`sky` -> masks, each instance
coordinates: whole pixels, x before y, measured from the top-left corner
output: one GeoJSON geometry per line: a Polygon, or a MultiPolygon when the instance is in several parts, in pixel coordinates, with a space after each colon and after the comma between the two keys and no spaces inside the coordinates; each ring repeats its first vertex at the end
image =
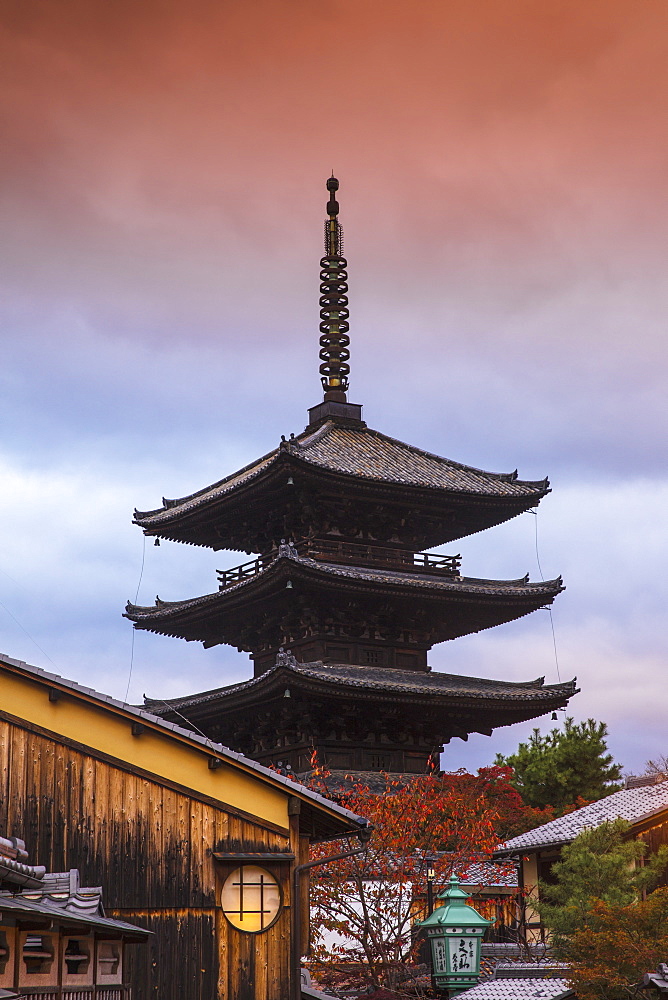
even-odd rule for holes
{"type": "MultiPolygon", "coordinates": [[[[247,558],[174,544],[146,544],[131,515],[208,485],[276,446],[282,434],[299,433],[321,395],[317,370],[318,278],[328,174],[337,174],[350,277],[351,401],[362,404],[368,425],[433,452],[488,470],[551,479],[552,491],[537,511],[456,544],[466,576],[563,578],[567,588],[548,612],[432,649],[433,669],[510,680],[579,680],[568,714],[607,722],[611,751],[627,773],[641,773],[647,760],[668,753],[664,700],[668,622],[668,435],[666,406],[668,15],[667,0],[343,0],[325,4],[310,0],[141,0],[0,0],[1,421],[0,650],[121,698],[171,697],[244,679],[252,672],[246,655],[138,632],[121,616],[125,603],[183,599],[216,590],[215,572],[247,558]]],[[[549,717],[449,745],[442,766],[475,768],[513,750],[533,729],[564,725],[562,712],[554,724],[549,717]]]]}

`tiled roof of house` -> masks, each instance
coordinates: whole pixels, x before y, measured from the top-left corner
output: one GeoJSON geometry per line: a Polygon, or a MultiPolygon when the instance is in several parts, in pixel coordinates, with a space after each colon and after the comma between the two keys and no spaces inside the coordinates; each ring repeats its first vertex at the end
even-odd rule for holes
{"type": "Polygon", "coordinates": [[[548,480],[530,481],[519,480],[516,473],[491,473],[434,455],[366,427],[352,428],[329,420],[315,431],[307,432],[283,442],[278,448],[233,474],[192,494],[176,499],[163,499],[163,507],[150,511],[135,511],[135,521],[145,527],[154,526],[172,518],[175,512],[185,513],[228,493],[259,476],[285,454],[294,459],[325,470],[368,480],[485,496],[540,499],[549,489],[548,480]]]}
{"type": "Polygon", "coordinates": [[[23,920],[36,916],[47,917],[57,924],[72,924],[76,926],[83,925],[90,927],[94,931],[109,932],[136,940],[145,940],[151,932],[135,925],[122,921],[107,918],[95,913],[78,911],[74,912],[67,907],[57,905],[53,902],[26,898],[23,894],[12,895],[0,891],[0,911],[7,917],[23,920]]]}
{"type": "Polygon", "coordinates": [[[88,916],[104,916],[101,887],[81,887],[78,869],[71,869],[66,872],[54,873],[47,873],[36,888],[24,889],[21,895],[22,899],[38,903],[45,903],[63,910],[75,915],[88,916]]]}
{"type": "Polygon", "coordinates": [[[7,882],[17,885],[24,886],[32,886],[39,885],[41,880],[44,876],[46,870],[44,866],[33,866],[4,856],[0,856],[0,883],[7,882]]]}
{"type": "Polygon", "coordinates": [[[477,986],[463,992],[460,996],[468,1000],[565,1000],[576,996],[574,992],[565,978],[494,978],[479,983],[477,986]]]}
{"type": "Polygon", "coordinates": [[[562,978],[566,976],[569,970],[569,964],[547,960],[542,961],[498,963],[494,969],[494,979],[537,979],[542,980],[547,979],[562,978]]]}
{"type": "Polygon", "coordinates": [[[623,789],[507,841],[494,854],[498,857],[531,849],[542,848],[571,842],[585,828],[598,826],[605,822],[621,818],[633,824],[643,821],[655,814],[668,809],[668,780],[655,785],[635,788],[623,789]]]}
{"type": "Polygon", "coordinates": [[[518,889],[518,871],[515,864],[501,864],[488,861],[479,861],[468,864],[463,864],[457,873],[460,883],[463,887],[483,887],[496,888],[500,887],[514,889],[518,889]]]}
{"type": "Polygon", "coordinates": [[[643,989],[648,990],[654,988],[658,993],[660,997],[668,994],[668,965],[660,962],[655,973],[646,973],[643,978],[643,989]]]}

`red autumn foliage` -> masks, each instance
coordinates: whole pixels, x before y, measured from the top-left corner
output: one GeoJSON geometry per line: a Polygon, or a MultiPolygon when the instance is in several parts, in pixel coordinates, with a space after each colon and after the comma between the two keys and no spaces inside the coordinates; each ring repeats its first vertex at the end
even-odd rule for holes
{"type": "MultiPolygon", "coordinates": [[[[499,843],[550,821],[556,816],[552,807],[536,808],[526,805],[517,791],[511,783],[513,772],[512,767],[495,765],[478,769],[477,776],[463,771],[443,774],[442,781],[455,793],[461,793],[466,800],[473,792],[483,796],[489,809],[496,814],[495,829],[499,843]]],[[[587,802],[582,800],[568,810],[578,808],[587,802]]]]}
{"type": "MultiPolygon", "coordinates": [[[[453,871],[464,875],[467,865],[490,855],[500,841],[552,818],[552,812],[527,808],[509,781],[512,769],[498,766],[482,769],[477,776],[463,772],[440,774],[436,772],[400,782],[385,776],[385,788],[380,794],[350,777],[347,789],[336,792],[337,801],[354,812],[369,818],[374,831],[365,854],[314,869],[311,880],[313,956],[316,963],[328,964],[331,977],[332,966],[354,968],[371,986],[395,989],[406,977],[411,956],[411,927],[416,917],[412,909],[414,895],[423,894],[430,857],[434,857],[435,892],[442,890],[453,871]]],[[[327,786],[328,774],[316,767],[311,787],[331,796],[327,786]]],[[[346,844],[326,844],[313,848],[313,857],[325,857],[346,848],[346,844]]]]}

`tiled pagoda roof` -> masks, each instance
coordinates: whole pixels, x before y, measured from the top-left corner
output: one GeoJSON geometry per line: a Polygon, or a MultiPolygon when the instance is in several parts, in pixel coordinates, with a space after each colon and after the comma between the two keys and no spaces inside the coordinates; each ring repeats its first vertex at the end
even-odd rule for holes
{"type": "Polygon", "coordinates": [[[413,701],[422,699],[425,703],[446,702],[471,707],[477,704],[517,706],[520,710],[524,704],[544,705],[543,712],[550,711],[574,695],[577,690],[575,680],[554,685],[545,685],[543,677],[524,682],[509,682],[430,671],[415,671],[369,666],[317,662],[301,663],[286,655],[272,668],[259,676],[243,682],[167,701],[145,698],[145,707],[160,715],[223,701],[240,703],[255,698],[254,692],[269,692],[274,685],[282,690],[287,682],[302,682],[319,689],[329,688],[339,694],[347,690],[357,698],[383,694],[413,701]]]}
{"type": "Polygon", "coordinates": [[[346,590],[359,588],[367,595],[379,593],[400,598],[410,595],[419,599],[452,602],[459,606],[458,625],[435,641],[441,641],[516,619],[552,601],[563,588],[561,578],[540,582],[529,582],[527,577],[505,581],[434,575],[425,573],[329,563],[302,556],[290,545],[281,545],[274,559],[256,574],[213,593],[180,601],[164,601],[158,598],[152,607],[127,604],[125,614],[139,628],[164,634],[203,641],[207,645],[232,641],[228,638],[212,640],[208,629],[212,620],[234,609],[236,615],[251,598],[274,597],[279,587],[285,587],[285,575],[306,579],[320,588],[333,589],[339,594],[346,590]]]}
{"type": "Polygon", "coordinates": [[[435,455],[368,428],[354,429],[329,421],[312,433],[303,435],[288,443],[295,455],[312,464],[359,477],[424,487],[498,496],[511,496],[542,495],[549,486],[547,480],[536,482],[524,482],[517,479],[517,473],[499,474],[482,471],[435,455]]]}
{"type": "Polygon", "coordinates": [[[369,482],[402,487],[414,487],[481,498],[538,502],[549,490],[548,480],[532,481],[519,480],[516,473],[490,473],[440,457],[404,443],[365,426],[351,427],[329,420],[314,431],[309,430],[287,441],[257,461],[210,486],[179,499],[164,499],[162,507],[151,511],[135,511],[135,522],[147,529],[155,529],[172,522],[180,516],[206,508],[272,470],[276,464],[289,460],[326,472],[369,482]]]}

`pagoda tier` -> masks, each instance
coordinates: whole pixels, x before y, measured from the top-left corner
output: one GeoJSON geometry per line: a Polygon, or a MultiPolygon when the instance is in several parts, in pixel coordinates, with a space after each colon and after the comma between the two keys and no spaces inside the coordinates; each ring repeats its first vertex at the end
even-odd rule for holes
{"type": "Polygon", "coordinates": [[[525,578],[508,582],[461,577],[458,558],[401,552],[399,559],[393,550],[340,544],[340,562],[303,555],[293,544],[282,544],[274,553],[237,568],[220,573],[221,583],[217,592],[189,600],[170,602],[157,601],[151,608],[128,604],[125,613],[139,629],[201,642],[207,647],[224,643],[252,653],[256,675],[272,667],[279,647],[289,646],[300,662],[318,659],[427,671],[427,652],[432,645],[516,619],[551,603],[563,587],[560,579],[532,584],[525,578]],[[356,548],[365,548],[365,564],[350,563],[356,548]]]}
{"type": "Polygon", "coordinates": [[[246,467],[212,485],[150,511],[135,511],[134,520],[147,536],[259,555],[241,566],[219,572],[219,591],[196,598],[141,607],[128,603],[125,613],[137,629],[201,642],[207,647],[225,643],[252,654],[256,676],[247,682],[151,707],[168,718],[183,721],[259,760],[306,772],[314,748],[333,771],[421,773],[451,738],[532,719],[565,705],[575,691],[575,682],[545,688],[540,680],[518,685],[432,673],[426,658],[432,645],[509,622],[549,605],[563,588],[561,579],[532,583],[527,580],[485,580],[462,576],[459,555],[436,555],[426,551],[502,523],[536,506],[549,491],[549,481],[521,481],[516,473],[492,474],[421,450],[372,429],[362,419],[362,406],[348,401],[350,353],[347,265],[336,197],[338,179],[327,178],[328,201],[320,275],[319,373],[324,397],[309,412],[307,428],[246,467]]]}
{"type": "Polygon", "coordinates": [[[147,535],[209,547],[256,553],[267,552],[284,538],[301,539],[311,537],[367,542],[416,550],[431,548],[500,524],[537,505],[550,489],[547,479],[535,482],[518,480],[516,473],[500,474],[485,472],[431,454],[370,429],[358,417],[361,406],[329,402],[310,410],[311,422],[303,434],[281,442],[277,449],[236,473],[196,493],[177,500],[164,500],[161,509],[135,513],[135,521],[147,535]]]}
{"type": "Polygon", "coordinates": [[[309,771],[313,750],[329,769],[355,772],[376,771],[423,773],[453,736],[466,740],[469,733],[490,734],[495,728],[538,717],[562,707],[576,691],[575,681],[545,687],[542,678],[522,683],[510,683],[432,672],[418,672],[318,662],[298,663],[294,656],[280,651],[273,666],[260,677],[238,684],[165,702],[145,699],[147,709],[181,725],[185,720],[212,739],[221,742],[265,764],[279,765],[298,774],[309,771]]]}

